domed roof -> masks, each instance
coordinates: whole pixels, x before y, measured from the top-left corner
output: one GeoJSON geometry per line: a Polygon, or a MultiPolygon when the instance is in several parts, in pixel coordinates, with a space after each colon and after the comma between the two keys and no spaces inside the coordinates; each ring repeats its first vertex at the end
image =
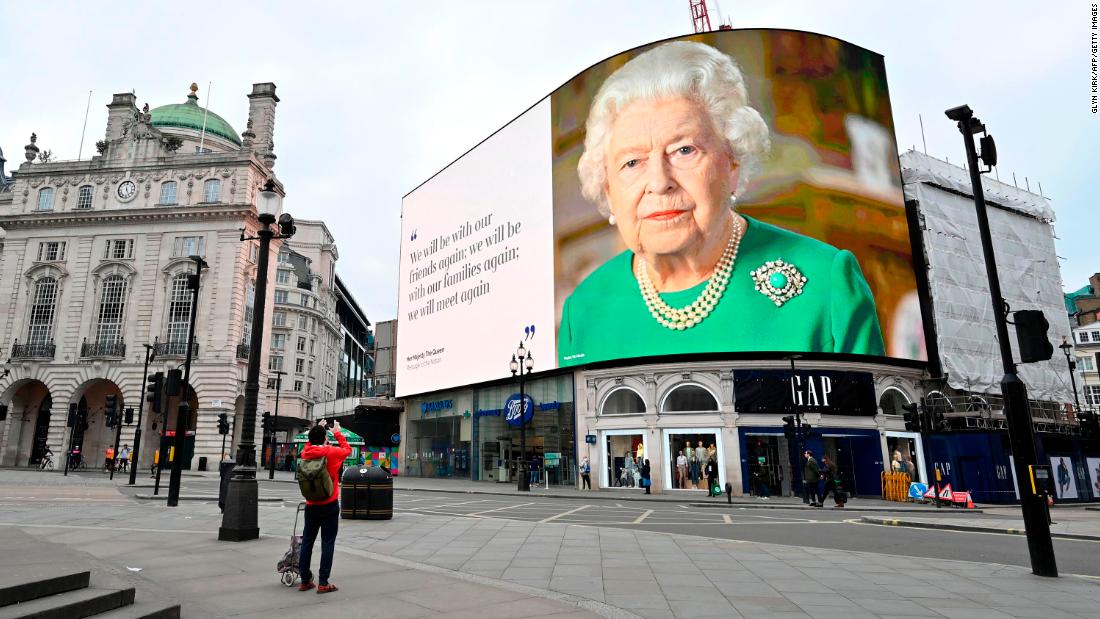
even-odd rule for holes
{"type": "Polygon", "coordinates": [[[150,110],[151,124],[157,127],[171,127],[191,129],[202,132],[205,118],[205,129],[207,133],[221,137],[239,146],[242,142],[239,136],[232,126],[217,114],[198,105],[197,86],[192,83],[192,89],[185,103],[163,105],[150,110]]]}

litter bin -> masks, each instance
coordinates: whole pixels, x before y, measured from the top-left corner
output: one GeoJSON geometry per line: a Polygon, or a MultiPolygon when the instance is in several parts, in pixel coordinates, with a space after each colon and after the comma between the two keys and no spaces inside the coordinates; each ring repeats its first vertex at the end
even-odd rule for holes
{"type": "Polygon", "coordinates": [[[393,485],[391,473],[380,467],[347,468],[341,479],[341,518],[346,519],[392,519],[393,485]]]}
{"type": "Polygon", "coordinates": [[[232,473],[235,466],[235,460],[228,459],[221,462],[219,466],[220,483],[218,505],[220,510],[224,511],[225,502],[232,473]]]}
{"type": "Polygon", "coordinates": [[[204,456],[199,458],[198,471],[207,471],[208,458],[204,456]]]}

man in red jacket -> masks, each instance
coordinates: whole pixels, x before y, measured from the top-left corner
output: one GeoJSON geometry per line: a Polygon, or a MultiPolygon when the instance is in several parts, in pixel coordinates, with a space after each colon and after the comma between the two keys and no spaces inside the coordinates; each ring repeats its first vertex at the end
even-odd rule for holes
{"type": "Polygon", "coordinates": [[[307,460],[326,459],[326,467],[333,481],[333,494],[325,501],[306,501],[304,529],[299,564],[301,578],[300,591],[308,591],[316,586],[318,594],[336,591],[337,587],[329,582],[339,521],[339,473],[342,464],[352,451],[341,431],[340,422],[334,421],[333,434],[339,446],[327,445],[327,422],[323,420],[309,430],[307,444],[301,452],[301,458],[307,460]],[[310,566],[312,551],[319,529],[322,540],[318,585],[313,582],[310,566]]]}

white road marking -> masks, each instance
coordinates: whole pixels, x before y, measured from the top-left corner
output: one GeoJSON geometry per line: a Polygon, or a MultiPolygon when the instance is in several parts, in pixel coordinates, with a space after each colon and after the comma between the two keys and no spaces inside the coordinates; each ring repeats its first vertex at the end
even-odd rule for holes
{"type": "Polygon", "coordinates": [[[723,517],[725,524],[733,524],[733,522],[731,516],[727,514],[723,514],[723,517]]]}
{"type": "Polygon", "coordinates": [[[644,512],[636,518],[633,522],[635,524],[639,524],[643,522],[648,516],[652,514],[656,510],[650,509],[644,512]]]}
{"type": "Polygon", "coordinates": [[[503,507],[492,509],[471,513],[465,515],[476,517],[485,514],[507,510],[536,504],[533,502],[509,505],[503,507]]]}
{"type": "Polygon", "coordinates": [[[588,505],[582,505],[580,507],[548,517],[537,522],[542,523],[546,523],[551,522],[558,519],[581,511],[591,506],[588,505]]]}

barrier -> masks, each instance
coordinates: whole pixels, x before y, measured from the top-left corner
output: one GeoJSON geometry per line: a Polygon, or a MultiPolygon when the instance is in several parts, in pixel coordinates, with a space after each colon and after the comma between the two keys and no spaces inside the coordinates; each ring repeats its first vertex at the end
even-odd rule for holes
{"type": "Polygon", "coordinates": [[[881,472],[882,498],[888,501],[905,502],[909,502],[909,491],[911,482],[911,478],[908,473],[896,472],[881,472]]]}

